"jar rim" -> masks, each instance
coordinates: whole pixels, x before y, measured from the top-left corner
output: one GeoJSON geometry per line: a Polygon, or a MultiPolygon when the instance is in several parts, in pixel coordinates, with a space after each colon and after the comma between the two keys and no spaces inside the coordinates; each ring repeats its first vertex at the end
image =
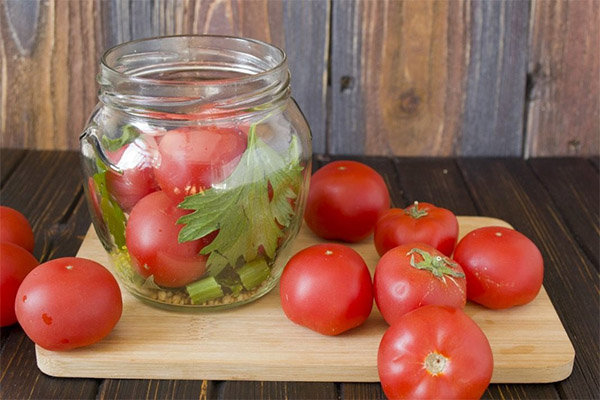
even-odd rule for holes
{"type": "Polygon", "coordinates": [[[279,71],[286,68],[287,60],[287,55],[284,50],[270,43],[256,39],[226,35],[204,34],[200,35],[196,34],[183,34],[181,35],[166,35],[143,38],[132,40],[115,45],[104,51],[100,59],[101,66],[117,77],[142,83],[157,85],[173,85],[202,86],[220,84],[239,84],[254,80],[279,71]],[[133,47],[145,43],[156,42],[168,39],[180,39],[202,39],[251,43],[269,50],[273,51],[280,56],[275,65],[269,68],[257,73],[224,78],[216,80],[197,80],[193,81],[185,80],[168,80],[139,76],[126,73],[118,70],[108,61],[108,57],[118,51],[129,47],[133,47]]]}
{"type": "Polygon", "coordinates": [[[97,78],[100,88],[99,98],[102,103],[129,113],[144,116],[160,113],[177,114],[177,118],[192,119],[218,118],[259,108],[269,109],[283,103],[290,95],[290,75],[285,51],[274,45],[255,39],[217,35],[172,35],[147,38],[123,43],[108,49],[100,59],[100,72],[97,78]]]}

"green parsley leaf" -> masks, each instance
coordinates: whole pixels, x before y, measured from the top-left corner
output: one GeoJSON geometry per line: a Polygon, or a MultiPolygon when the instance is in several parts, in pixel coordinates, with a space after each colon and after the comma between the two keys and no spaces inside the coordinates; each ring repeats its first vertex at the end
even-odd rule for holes
{"type": "Polygon", "coordinates": [[[180,218],[176,223],[185,225],[179,233],[179,242],[196,240],[219,229],[218,235],[212,242],[201,250],[200,254],[208,254],[207,267],[209,275],[216,276],[228,265],[235,268],[242,259],[249,262],[257,258],[259,249],[262,245],[267,258],[274,258],[278,243],[278,239],[285,234],[276,222],[285,227],[289,226],[294,215],[294,211],[288,199],[295,199],[302,181],[302,168],[300,164],[300,148],[297,137],[293,136],[287,154],[284,158],[256,135],[256,124],[250,128],[247,148],[235,169],[227,179],[209,189],[194,195],[186,197],[178,207],[195,211],[180,218]],[[269,201],[269,184],[271,185],[273,196],[269,201]]]}
{"type": "Polygon", "coordinates": [[[140,131],[132,125],[126,125],[122,127],[122,134],[118,138],[112,139],[106,136],[102,136],[102,144],[105,150],[111,151],[115,151],[128,144],[132,142],[140,136],[140,131]]]}

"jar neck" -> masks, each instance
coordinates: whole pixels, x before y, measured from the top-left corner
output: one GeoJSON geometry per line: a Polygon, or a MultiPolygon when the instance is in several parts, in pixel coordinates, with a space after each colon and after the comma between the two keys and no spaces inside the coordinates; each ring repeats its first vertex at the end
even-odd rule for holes
{"type": "Polygon", "coordinates": [[[129,114],[147,118],[182,120],[195,120],[227,118],[237,115],[280,107],[290,96],[290,77],[285,53],[277,47],[255,40],[221,36],[169,36],[128,42],[109,49],[102,57],[98,81],[100,85],[100,101],[106,106],[117,109],[129,114]]]}

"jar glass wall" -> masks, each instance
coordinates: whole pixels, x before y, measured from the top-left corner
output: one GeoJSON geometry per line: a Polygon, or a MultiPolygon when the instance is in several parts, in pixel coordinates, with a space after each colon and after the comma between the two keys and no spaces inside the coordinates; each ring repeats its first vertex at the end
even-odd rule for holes
{"type": "Polygon", "coordinates": [[[275,286],[289,257],[291,244],[300,229],[311,170],[311,140],[309,127],[299,108],[290,96],[290,76],[284,51],[256,40],[216,36],[172,36],[128,42],[108,50],[101,59],[99,103],[93,112],[80,139],[85,193],[96,232],[112,260],[118,279],[134,295],[155,305],[190,310],[223,308],[246,303],[263,295],[275,286]]]}

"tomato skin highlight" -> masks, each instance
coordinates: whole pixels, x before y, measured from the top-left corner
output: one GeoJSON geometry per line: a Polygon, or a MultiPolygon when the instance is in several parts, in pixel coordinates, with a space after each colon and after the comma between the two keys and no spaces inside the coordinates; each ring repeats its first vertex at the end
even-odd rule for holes
{"type": "Polygon", "coordinates": [[[314,233],[322,238],[329,240],[339,240],[349,242],[357,242],[363,240],[371,234],[379,217],[390,205],[390,196],[384,179],[373,169],[362,163],[353,161],[336,161],[326,165],[312,175],[304,218],[307,224],[314,233]]]}
{"type": "Polygon", "coordinates": [[[491,309],[502,309],[525,304],[531,302],[537,295],[541,288],[543,281],[544,268],[542,255],[536,245],[524,235],[512,229],[501,227],[484,227],[471,231],[457,245],[454,256],[455,260],[463,266],[467,280],[467,293],[468,299],[491,309]]]}
{"type": "Polygon", "coordinates": [[[459,264],[449,268],[463,277],[445,275],[443,279],[435,276],[432,272],[414,267],[410,264],[412,259],[417,263],[422,262],[423,258],[418,254],[414,254],[411,250],[416,249],[424,251],[433,256],[452,261],[434,248],[425,244],[413,243],[396,247],[385,253],[376,266],[374,277],[374,297],[377,305],[386,322],[391,325],[395,323],[405,314],[419,307],[432,304],[463,308],[466,303],[467,284],[463,270],[459,264]]]}
{"type": "Polygon", "coordinates": [[[404,315],[386,331],[379,345],[377,360],[379,377],[385,394],[390,399],[479,399],[485,391],[491,380],[493,369],[493,354],[488,340],[477,324],[460,309],[449,307],[430,305],[419,308],[404,315]],[[431,363],[437,358],[440,363],[431,363]]]}
{"type": "Polygon", "coordinates": [[[29,272],[39,265],[38,260],[27,250],[13,243],[7,242],[0,242],[0,326],[4,327],[14,324],[17,320],[15,313],[15,299],[19,287],[29,272]]]}
{"type": "Polygon", "coordinates": [[[34,235],[30,224],[26,217],[20,212],[13,208],[5,206],[0,206],[0,242],[11,242],[23,248],[33,254],[34,246],[34,235]]]}
{"type": "Polygon", "coordinates": [[[127,145],[115,152],[108,152],[107,155],[111,161],[122,169],[123,173],[121,174],[108,169],[106,176],[106,187],[124,211],[128,211],[140,200],[148,194],[158,190],[159,188],[154,175],[153,167],[147,159],[147,150],[139,148],[136,142],[127,145]]]}
{"type": "Polygon", "coordinates": [[[320,244],[306,248],[292,257],[286,266],[280,280],[280,295],[283,310],[287,317],[294,322],[324,335],[336,335],[361,325],[371,313],[373,302],[372,282],[368,268],[362,258],[355,250],[340,244],[320,244]]]}
{"type": "Polygon", "coordinates": [[[233,128],[214,127],[185,127],[169,131],[164,135],[159,144],[160,162],[154,172],[159,185],[168,196],[178,203],[182,201],[186,196],[196,194],[227,178],[234,170],[247,146],[247,136],[240,130],[233,128]]]}
{"type": "Polygon", "coordinates": [[[109,271],[101,265],[91,260],[73,257],[68,257],[51,260],[35,268],[25,279],[17,292],[15,310],[18,320],[26,334],[37,344],[48,350],[59,351],[90,345],[101,340],[109,334],[120,319],[122,312],[122,299],[119,287],[115,279],[109,271]]]}
{"type": "Polygon", "coordinates": [[[374,240],[377,251],[380,256],[394,247],[408,243],[420,242],[431,245],[447,256],[451,256],[457,241],[459,226],[455,214],[448,210],[429,203],[422,203],[418,202],[404,209],[395,208],[386,211],[377,222],[375,229],[374,240]],[[417,206],[418,213],[423,211],[424,215],[415,218],[410,210],[417,206]]]}

